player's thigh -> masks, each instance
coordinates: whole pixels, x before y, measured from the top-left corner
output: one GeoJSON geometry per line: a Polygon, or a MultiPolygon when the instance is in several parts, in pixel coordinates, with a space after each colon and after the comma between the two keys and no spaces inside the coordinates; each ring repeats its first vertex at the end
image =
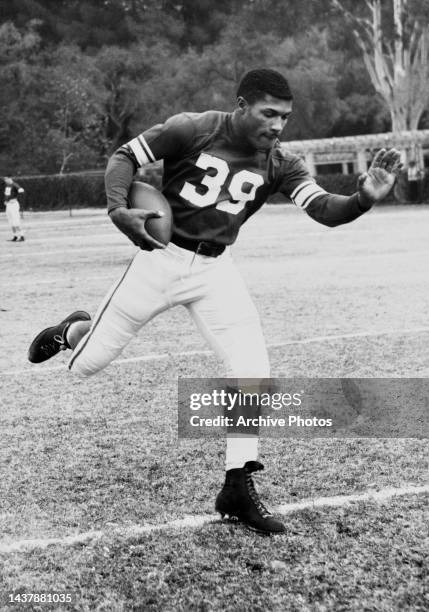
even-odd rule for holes
{"type": "Polygon", "coordinates": [[[69,368],[78,374],[89,375],[97,372],[105,367],[122,352],[124,348],[144,324],[168,307],[165,297],[164,285],[165,275],[158,265],[157,258],[150,253],[141,253],[137,254],[119,280],[112,287],[100,305],[92,323],[90,331],[81,340],[75,349],[69,363],[69,368]]]}
{"type": "Polygon", "coordinates": [[[269,362],[266,345],[261,326],[259,315],[242,277],[230,258],[226,258],[221,264],[208,272],[205,292],[203,297],[187,306],[201,332],[221,359],[225,361],[228,368],[228,374],[235,377],[269,377],[269,362]]]}

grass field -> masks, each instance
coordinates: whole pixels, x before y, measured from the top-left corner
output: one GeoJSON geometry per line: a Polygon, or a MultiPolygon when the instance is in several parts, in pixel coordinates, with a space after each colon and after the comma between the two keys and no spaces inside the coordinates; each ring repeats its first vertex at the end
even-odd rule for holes
{"type": "MultiPolygon", "coordinates": [[[[112,282],[119,276],[136,248],[112,226],[104,211],[76,211],[71,218],[67,212],[25,214],[26,243],[11,244],[4,214],[0,218],[1,320],[0,547],[0,609],[4,610],[207,611],[353,610],[358,611],[427,610],[429,606],[427,572],[428,440],[408,439],[261,440],[261,459],[267,468],[256,484],[267,505],[283,510],[287,533],[276,537],[260,537],[237,526],[220,523],[213,515],[214,498],[223,480],[224,445],[221,440],[177,440],[177,378],[222,375],[222,367],[209,352],[183,309],[175,309],[155,319],[107,370],[88,380],[76,380],[64,369],[67,354],[35,367],[25,361],[28,343],[37,331],[78,308],[93,313],[112,282]],[[66,605],[8,603],[8,593],[73,592],[74,602],[66,605]],[[369,497],[346,501],[338,497],[369,493],[369,497]],[[333,497],[323,506],[317,502],[323,497],[333,497]],[[370,498],[378,490],[382,498],[370,498]]],[[[268,206],[248,222],[233,252],[260,312],[275,377],[429,377],[429,207],[415,206],[376,209],[351,225],[329,230],[292,207],[268,206]]]]}

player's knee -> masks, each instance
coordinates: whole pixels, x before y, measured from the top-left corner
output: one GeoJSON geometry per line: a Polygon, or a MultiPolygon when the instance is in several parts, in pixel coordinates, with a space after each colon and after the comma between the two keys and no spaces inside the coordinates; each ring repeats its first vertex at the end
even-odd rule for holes
{"type": "Polygon", "coordinates": [[[103,369],[104,365],[100,366],[93,363],[88,362],[83,359],[74,359],[72,358],[69,363],[68,366],[69,371],[75,375],[80,378],[85,378],[93,375],[97,373],[103,369]]]}
{"type": "Polygon", "coordinates": [[[82,367],[78,365],[75,364],[71,366],[69,365],[68,367],[69,371],[74,375],[79,378],[86,378],[98,372],[91,369],[91,370],[87,368],[82,367]]]}

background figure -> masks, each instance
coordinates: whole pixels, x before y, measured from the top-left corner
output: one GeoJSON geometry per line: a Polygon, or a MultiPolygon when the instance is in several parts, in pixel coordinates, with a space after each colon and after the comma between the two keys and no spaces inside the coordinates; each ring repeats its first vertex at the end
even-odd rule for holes
{"type": "Polygon", "coordinates": [[[11,241],[19,241],[21,242],[25,240],[21,227],[20,210],[20,205],[17,197],[18,193],[24,193],[24,189],[9,177],[5,177],[4,201],[5,203],[7,219],[12,230],[13,234],[11,241]]]}
{"type": "Polygon", "coordinates": [[[414,203],[418,201],[418,195],[419,190],[418,188],[419,174],[419,170],[416,163],[413,159],[412,161],[410,161],[407,173],[408,179],[408,199],[414,203]]]}

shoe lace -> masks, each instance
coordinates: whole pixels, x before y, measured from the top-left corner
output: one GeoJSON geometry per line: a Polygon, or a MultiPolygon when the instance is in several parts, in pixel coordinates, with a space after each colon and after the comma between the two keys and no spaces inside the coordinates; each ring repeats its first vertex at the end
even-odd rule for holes
{"type": "Polygon", "coordinates": [[[247,472],[246,477],[246,484],[249,495],[255,505],[256,508],[260,515],[264,518],[268,516],[271,516],[271,512],[268,510],[260,499],[258,494],[255,488],[253,480],[251,474],[247,472]]]}
{"type": "Polygon", "coordinates": [[[57,344],[61,345],[60,346],[60,350],[64,350],[66,347],[65,341],[63,337],[59,335],[54,335],[51,341],[44,344],[40,347],[40,350],[46,355],[50,355],[52,351],[57,349],[57,344]]]}

